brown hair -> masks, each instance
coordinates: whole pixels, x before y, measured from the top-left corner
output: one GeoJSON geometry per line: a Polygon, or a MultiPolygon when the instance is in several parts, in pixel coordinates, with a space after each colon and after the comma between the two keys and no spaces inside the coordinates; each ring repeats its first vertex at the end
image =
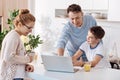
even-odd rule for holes
{"type": "Polygon", "coordinates": [[[102,39],[104,37],[105,33],[104,29],[100,26],[94,26],[90,28],[90,32],[94,35],[96,39],[102,39]]]}
{"type": "Polygon", "coordinates": [[[76,4],[71,4],[67,9],[67,13],[71,12],[69,11],[74,12],[82,12],[82,10],[80,6],[76,4]]]}
{"type": "Polygon", "coordinates": [[[30,21],[35,22],[35,17],[31,14],[30,14],[28,9],[21,9],[20,8],[19,13],[14,20],[14,25],[18,25],[19,21],[20,22],[24,25],[24,24],[29,22],[30,21]]]}

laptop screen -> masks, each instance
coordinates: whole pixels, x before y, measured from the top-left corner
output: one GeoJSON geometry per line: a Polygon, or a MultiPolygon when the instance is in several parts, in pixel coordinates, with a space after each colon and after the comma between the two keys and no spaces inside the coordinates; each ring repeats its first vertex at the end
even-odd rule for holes
{"type": "Polygon", "coordinates": [[[43,63],[44,66],[46,70],[50,71],[54,71],[65,72],[74,72],[74,70],[71,57],[59,56],[43,55],[41,55],[43,63]]]}

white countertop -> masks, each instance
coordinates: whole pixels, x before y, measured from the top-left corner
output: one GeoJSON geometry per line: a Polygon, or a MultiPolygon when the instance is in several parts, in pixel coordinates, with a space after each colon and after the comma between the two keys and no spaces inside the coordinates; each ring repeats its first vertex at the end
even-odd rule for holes
{"type": "Polygon", "coordinates": [[[92,68],[90,72],[86,72],[82,69],[81,68],[78,72],[74,73],[68,73],[58,72],[46,71],[43,66],[42,64],[38,64],[35,68],[35,71],[30,73],[28,73],[28,76],[34,79],[35,80],[120,80],[120,70],[113,69],[109,68],[105,69],[107,68],[101,69],[96,69],[92,68]]]}

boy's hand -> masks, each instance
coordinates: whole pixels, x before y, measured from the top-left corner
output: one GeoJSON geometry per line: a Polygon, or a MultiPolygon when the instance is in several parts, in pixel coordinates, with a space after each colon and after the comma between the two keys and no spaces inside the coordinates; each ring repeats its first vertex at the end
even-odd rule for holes
{"type": "Polygon", "coordinates": [[[77,62],[77,60],[73,55],[72,60],[73,64],[77,62]]]}

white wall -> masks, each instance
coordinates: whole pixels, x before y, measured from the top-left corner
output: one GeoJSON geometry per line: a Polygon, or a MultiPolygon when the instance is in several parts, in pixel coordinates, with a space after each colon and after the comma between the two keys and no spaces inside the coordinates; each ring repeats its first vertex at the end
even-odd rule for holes
{"type": "Polygon", "coordinates": [[[36,19],[35,34],[40,34],[41,38],[41,40],[42,38],[44,43],[40,46],[40,50],[41,52],[45,51],[46,52],[51,52],[56,50],[54,50],[55,48],[56,42],[59,36],[58,35],[60,34],[61,30],[64,25],[61,22],[61,21],[66,22],[66,20],[60,20],[59,18],[59,20],[55,18],[55,9],[66,9],[70,4],[74,3],[78,4],[79,0],[46,0],[40,1],[42,0],[36,0],[35,3],[35,14],[37,21],[36,19]]]}
{"type": "Polygon", "coordinates": [[[98,25],[101,25],[104,29],[105,31],[105,35],[103,39],[105,47],[107,54],[111,54],[109,55],[113,54],[111,55],[117,55],[120,59],[120,36],[119,38],[120,32],[120,22],[106,21],[98,21],[98,25]],[[115,50],[117,51],[114,51],[115,50]]]}
{"type": "Polygon", "coordinates": [[[113,21],[120,21],[120,8],[119,10],[120,4],[120,0],[109,0],[109,5],[108,16],[108,20],[113,21]]]}

